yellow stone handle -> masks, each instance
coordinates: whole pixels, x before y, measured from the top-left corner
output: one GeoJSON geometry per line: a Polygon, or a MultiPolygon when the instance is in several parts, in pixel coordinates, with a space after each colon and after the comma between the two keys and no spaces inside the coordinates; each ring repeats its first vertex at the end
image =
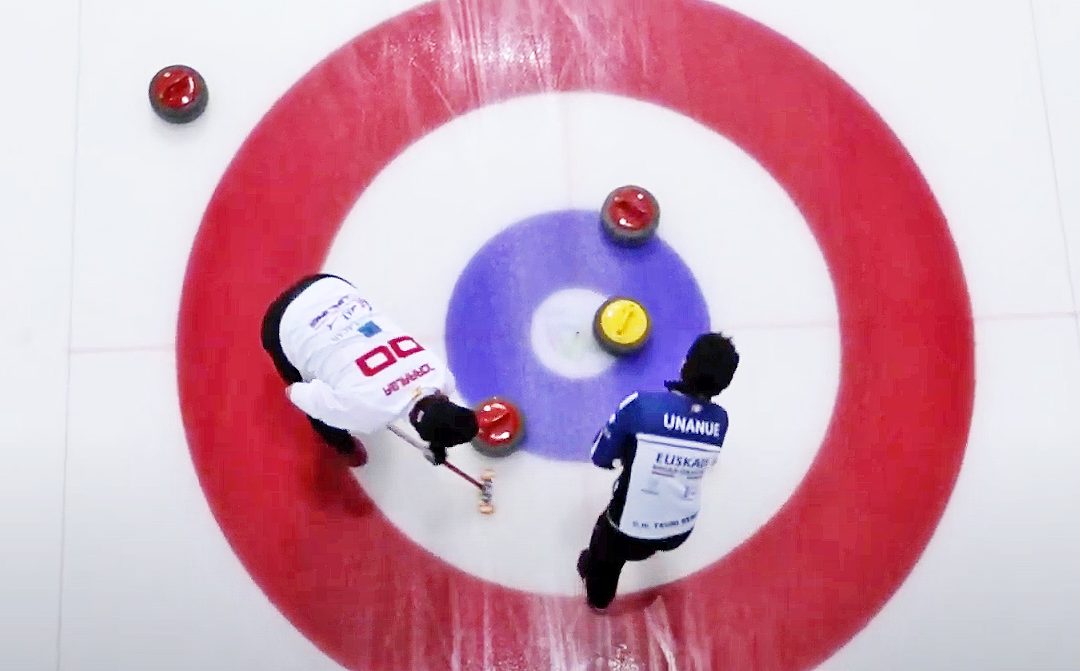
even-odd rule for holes
{"type": "Polygon", "coordinates": [[[624,311],[623,318],[621,324],[617,330],[617,335],[622,335],[625,329],[629,323],[631,316],[635,310],[633,305],[627,307],[624,311]]]}

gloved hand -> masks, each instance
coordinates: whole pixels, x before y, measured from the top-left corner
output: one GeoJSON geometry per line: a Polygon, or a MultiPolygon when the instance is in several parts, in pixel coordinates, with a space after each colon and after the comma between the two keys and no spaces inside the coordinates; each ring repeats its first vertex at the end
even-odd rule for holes
{"type": "Polygon", "coordinates": [[[447,448],[444,446],[436,444],[430,444],[426,456],[426,457],[430,463],[437,466],[445,463],[447,456],[447,448]]]}

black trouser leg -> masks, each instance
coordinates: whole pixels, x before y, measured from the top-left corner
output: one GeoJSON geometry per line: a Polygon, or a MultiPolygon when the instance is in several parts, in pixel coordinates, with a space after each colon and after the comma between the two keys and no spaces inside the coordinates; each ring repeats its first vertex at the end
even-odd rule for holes
{"type": "MultiPolygon", "coordinates": [[[[595,524],[588,548],[585,552],[583,569],[588,604],[596,608],[605,609],[614,599],[622,569],[630,558],[630,539],[613,527],[607,519],[607,510],[600,514],[595,524]]],[[[642,560],[653,553],[638,557],[642,560]]]]}
{"type": "MultiPolygon", "coordinates": [[[[263,318],[261,330],[262,347],[270,356],[279,374],[286,383],[302,382],[302,377],[298,370],[289,362],[283,350],[280,340],[280,327],[282,318],[286,308],[302,291],[319,279],[337,276],[323,274],[307,276],[286,290],[270,304],[263,318]]],[[[309,421],[314,429],[326,443],[342,454],[351,454],[355,449],[353,439],[347,431],[330,426],[309,416],[309,421]]]]}
{"type": "Polygon", "coordinates": [[[641,561],[650,557],[658,551],[666,551],[678,548],[689,536],[689,532],[665,539],[647,540],[633,538],[619,531],[608,521],[606,509],[599,517],[594,527],[589,546],[582,558],[582,563],[588,603],[595,608],[605,609],[614,599],[622,569],[628,561],[641,561]]]}

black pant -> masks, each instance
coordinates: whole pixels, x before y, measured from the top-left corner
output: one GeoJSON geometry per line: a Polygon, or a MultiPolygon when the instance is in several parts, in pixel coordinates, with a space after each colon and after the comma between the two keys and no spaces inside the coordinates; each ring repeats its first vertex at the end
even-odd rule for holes
{"type": "Polygon", "coordinates": [[[606,509],[599,517],[594,527],[589,546],[579,558],[579,570],[585,579],[588,604],[598,608],[605,608],[614,600],[621,572],[626,562],[645,560],[659,551],[670,551],[682,545],[692,532],[688,532],[667,538],[646,540],[634,538],[623,533],[611,524],[606,509]]]}
{"type": "MultiPolygon", "coordinates": [[[[318,280],[326,278],[342,279],[336,276],[325,274],[318,274],[305,277],[287,289],[269,305],[262,322],[261,335],[263,349],[269,354],[279,374],[286,383],[303,382],[300,372],[288,361],[280,341],[280,326],[283,315],[288,305],[303,291],[318,280]]],[[[310,423],[325,442],[342,454],[350,454],[355,451],[355,446],[352,438],[348,431],[330,426],[309,416],[310,423]]]]}

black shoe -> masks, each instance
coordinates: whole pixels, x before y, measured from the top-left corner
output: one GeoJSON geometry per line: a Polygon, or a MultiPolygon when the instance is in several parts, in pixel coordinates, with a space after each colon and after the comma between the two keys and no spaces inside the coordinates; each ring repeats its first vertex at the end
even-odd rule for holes
{"type": "Polygon", "coordinates": [[[606,607],[598,607],[591,603],[588,598],[586,575],[586,570],[588,562],[588,550],[583,550],[579,555],[577,562],[577,572],[582,581],[583,584],[586,588],[586,601],[588,606],[594,613],[601,614],[605,612],[606,607]]]}
{"type": "Polygon", "coordinates": [[[353,450],[345,455],[347,463],[350,468],[356,468],[364,466],[368,461],[368,453],[365,446],[360,440],[353,437],[353,450]]]}

